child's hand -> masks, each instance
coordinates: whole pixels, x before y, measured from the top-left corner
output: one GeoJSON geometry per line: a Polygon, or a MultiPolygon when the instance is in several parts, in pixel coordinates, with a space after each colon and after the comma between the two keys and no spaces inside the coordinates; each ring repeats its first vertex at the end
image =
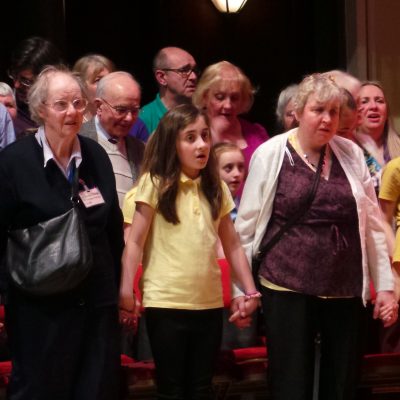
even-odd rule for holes
{"type": "Polygon", "coordinates": [[[251,326],[252,318],[253,317],[248,316],[244,318],[240,317],[238,318],[234,321],[233,322],[238,329],[243,329],[247,328],[251,326]]]}
{"type": "Polygon", "coordinates": [[[384,327],[388,327],[394,324],[398,317],[398,310],[399,306],[397,302],[394,297],[393,292],[387,291],[381,291],[377,293],[373,316],[375,320],[378,318],[382,320],[384,327]]]}
{"type": "Polygon", "coordinates": [[[141,303],[133,293],[128,296],[126,295],[120,294],[119,307],[119,319],[121,324],[129,326],[136,325],[137,319],[140,315],[141,303]]]}
{"type": "Polygon", "coordinates": [[[243,319],[247,317],[245,303],[246,303],[245,296],[240,296],[233,299],[232,298],[230,310],[231,310],[231,315],[229,319],[229,322],[234,322],[238,319],[241,318],[243,319]]]}
{"type": "Polygon", "coordinates": [[[258,298],[246,299],[246,296],[240,296],[232,300],[231,305],[231,317],[229,318],[229,322],[234,322],[239,328],[242,324],[246,324],[248,322],[239,323],[239,326],[237,322],[240,319],[245,319],[251,315],[257,308],[259,304],[258,298]]]}

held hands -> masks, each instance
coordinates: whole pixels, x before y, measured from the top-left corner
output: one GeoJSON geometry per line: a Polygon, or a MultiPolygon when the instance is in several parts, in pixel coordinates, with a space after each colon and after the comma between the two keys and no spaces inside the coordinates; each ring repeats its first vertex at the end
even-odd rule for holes
{"type": "Polygon", "coordinates": [[[251,323],[251,319],[250,315],[256,310],[259,305],[259,295],[255,296],[241,296],[234,298],[231,302],[231,315],[228,322],[233,322],[239,328],[244,328],[250,326],[251,323]]]}
{"type": "Polygon", "coordinates": [[[130,293],[130,294],[126,296],[121,293],[119,301],[119,321],[124,327],[136,329],[137,325],[138,318],[140,315],[140,310],[141,304],[139,300],[134,293],[130,293]]]}
{"type": "Polygon", "coordinates": [[[398,317],[398,313],[399,305],[395,298],[393,291],[381,291],[377,293],[373,315],[374,319],[380,318],[382,321],[384,327],[388,327],[394,324],[398,317]]]}

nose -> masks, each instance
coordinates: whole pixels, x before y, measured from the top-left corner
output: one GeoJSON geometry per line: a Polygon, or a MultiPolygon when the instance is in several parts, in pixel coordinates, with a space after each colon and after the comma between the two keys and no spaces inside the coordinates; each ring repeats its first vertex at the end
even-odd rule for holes
{"type": "Polygon", "coordinates": [[[370,103],[370,107],[368,108],[373,109],[377,109],[378,107],[378,103],[374,100],[373,99],[370,103]]]}
{"type": "Polygon", "coordinates": [[[77,111],[72,103],[73,102],[68,102],[68,106],[66,112],[68,114],[72,114],[77,112],[77,111]]]}
{"type": "Polygon", "coordinates": [[[200,149],[202,149],[208,145],[208,143],[203,137],[199,137],[197,141],[197,147],[200,149]]]}
{"type": "Polygon", "coordinates": [[[240,175],[240,171],[238,167],[234,167],[232,171],[233,172],[233,176],[235,177],[239,177],[240,175]]]}
{"type": "Polygon", "coordinates": [[[230,109],[232,106],[232,102],[230,98],[228,97],[226,97],[223,101],[223,103],[222,104],[225,109],[230,109]]]}
{"type": "Polygon", "coordinates": [[[325,111],[323,114],[323,122],[328,123],[330,123],[332,119],[332,117],[329,111],[325,111]]]}

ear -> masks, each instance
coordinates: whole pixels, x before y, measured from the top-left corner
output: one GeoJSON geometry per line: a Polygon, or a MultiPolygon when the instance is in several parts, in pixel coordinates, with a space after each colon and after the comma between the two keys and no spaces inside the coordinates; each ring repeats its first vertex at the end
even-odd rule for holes
{"type": "Polygon", "coordinates": [[[302,112],[300,112],[296,110],[295,109],[294,114],[295,118],[298,123],[302,115],[302,112]]]}
{"type": "Polygon", "coordinates": [[[167,82],[165,77],[166,75],[165,71],[158,69],[155,72],[155,77],[157,81],[160,86],[167,86],[167,82]]]}
{"type": "Polygon", "coordinates": [[[101,114],[102,104],[103,104],[101,100],[102,99],[96,98],[95,98],[94,102],[96,106],[96,111],[97,115],[100,115],[101,114]]]}
{"type": "Polygon", "coordinates": [[[38,114],[43,121],[45,118],[46,113],[45,111],[45,107],[42,105],[40,105],[37,112],[38,112],[38,114]]]}

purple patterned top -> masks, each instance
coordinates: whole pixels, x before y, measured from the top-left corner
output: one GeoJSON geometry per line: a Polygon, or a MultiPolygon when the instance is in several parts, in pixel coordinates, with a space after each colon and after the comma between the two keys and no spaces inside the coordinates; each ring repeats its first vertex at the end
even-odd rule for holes
{"type": "MultiPolygon", "coordinates": [[[[332,152],[332,165],[329,180],[321,179],[312,205],[298,223],[294,225],[270,251],[261,264],[260,272],[263,277],[274,284],[308,295],[340,297],[354,296],[359,298],[362,293],[362,265],[361,244],[358,226],[358,216],[356,204],[350,185],[342,167],[332,152]]],[[[292,155],[294,166],[290,163],[287,156],[285,156],[279,176],[272,216],[262,243],[266,243],[290,217],[299,209],[309,193],[315,175],[288,142],[288,147],[292,155]]]]}

